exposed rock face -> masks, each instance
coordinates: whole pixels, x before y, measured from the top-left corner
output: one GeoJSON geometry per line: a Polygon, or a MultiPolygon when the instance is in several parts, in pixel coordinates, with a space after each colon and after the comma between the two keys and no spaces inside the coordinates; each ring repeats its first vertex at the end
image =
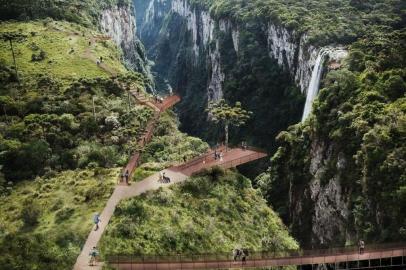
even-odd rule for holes
{"type": "Polygon", "coordinates": [[[128,68],[142,73],[148,76],[151,76],[148,67],[148,62],[145,55],[143,46],[136,35],[136,25],[135,16],[130,6],[123,6],[117,7],[117,6],[110,9],[104,10],[100,19],[100,26],[101,30],[111,37],[118,46],[123,50],[124,62],[128,68]]]}
{"type": "MultiPolygon", "coordinates": [[[[243,37],[250,31],[247,24],[238,23],[226,18],[214,18],[207,10],[197,5],[191,5],[188,0],[134,0],[138,15],[139,35],[149,51],[149,55],[156,60],[159,69],[171,83],[177,81],[174,77],[179,78],[179,72],[185,73],[173,88],[187,88],[184,93],[184,99],[193,102],[197,99],[202,99],[206,97],[208,102],[219,100],[225,96],[224,91],[227,78],[227,64],[234,63],[246,50],[248,40],[243,37]],[[204,81],[195,81],[196,74],[200,72],[204,81]],[[204,94],[196,90],[196,85],[204,87],[204,94]],[[183,70],[176,73],[177,67],[183,70]]],[[[316,245],[323,245],[335,240],[345,241],[346,233],[346,221],[349,217],[347,191],[343,191],[339,174],[325,180],[325,167],[334,157],[329,146],[315,140],[312,147],[311,184],[305,187],[291,186],[290,192],[292,223],[298,229],[298,233],[309,234],[309,243],[316,245]]],[[[264,48],[265,56],[269,55],[269,59],[274,59],[290,76],[303,93],[307,93],[308,88],[317,57],[321,49],[310,44],[306,34],[300,34],[280,26],[272,22],[265,23],[255,22],[259,33],[255,37],[259,39],[258,43],[264,48]]],[[[341,59],[344,55],[334,50],[328,55],[332,59],[341,59]]],[[[337,162],[338,167],[345,166],[345,158],[337,162]]],[[[185,108],[188,113],[195,108],[185,108]]]]}

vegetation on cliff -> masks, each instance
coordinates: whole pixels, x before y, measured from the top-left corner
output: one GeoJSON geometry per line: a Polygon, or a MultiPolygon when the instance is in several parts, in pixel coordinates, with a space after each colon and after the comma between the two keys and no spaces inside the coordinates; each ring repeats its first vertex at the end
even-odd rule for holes
{"type": "MultiPolygon", "coordinates": [[[[270,171],[257,179],[266,197],[289,222],[289,206],[287,198],[290,189],[293,202],[299,198],[304,205],[309,199],[300,196],[312,179],[321,180],[322,187],[331,181],[338,181],[342,185],[343,197],[349,200],[350,213],[347,233],[354,242],[358,236],[371,241],[398,241],[406,238],[406,218],[404,207],[406,200],[406,98],[406,51],[405,47],[406,35],[405,30],[386,33],[377,31],[351,45],[349,58],[345,67],[341,70],[330,72],[324,80],[324,86],[313,108],[314,115],[306,122],[292,127],[278,136],[281,146],[272,159],[270,171]],[[322,151],[322,168],[317,175],[310,175],[310,167],[318,162],[317,151],[322,151]]],[[[311,228],[295,225],[298,235],[311,228]]],[[[309,204],[307,211],[312,211],[309,204]]],[[[290,216],[295,215],[292,209],[290,216]]]]}
{"type": "Polygon", "coordinates": [[[244,247],[253,250],[280,250],[297,248],[297,244],[288,234],[286,228],[276,214],[269,208],[256,190],[252,189],[249,179],[235,172],[226,172],[219,168],[214,168],[193,177],[184,183],[174,185],[167,189],[162,189],[144,194],[139,197],[123,201],[119,204],[101,243],[101,250],[104,255],[123,254],[191,254],[225,252],[231,253],[232,249],[244,247]]]}
{"type": "Polygon", "coordinates": [[[391,29],[399,29],[406,23],[406,7],[404,1],[400,0],[324,0],[318,1],[312,0],[296,1],[274,0],[253,0],[249,1],[239,0],[190,0],[191,3],[197,5],[210,9],[215,16],[221,18],[229,18],[238,22],[247,22],[260,19],[265,20],[269,20],[275,24],[279,24],[297,32],[306,33],[311,44],[324,45],[330,43],[341,43],[348,44],[354,42],[357,38],[368,34],[373,28],[377,27],[388,30],[391,29]]]}

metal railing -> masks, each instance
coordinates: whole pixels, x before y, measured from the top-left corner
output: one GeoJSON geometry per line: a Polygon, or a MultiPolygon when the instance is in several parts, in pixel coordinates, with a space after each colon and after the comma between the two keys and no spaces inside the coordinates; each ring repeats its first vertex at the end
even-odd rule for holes
{"type": "MultiPolygon", "coordinates": [[[[322,263],[321,257],[324,257],[325,263],[344,262],[373,259],[367,254],[375,254],[374,258],[402,257],[406,256],[406,243],[392,243],[388,244],[367,245],[363,254],[359,254],[357,246],[350,246],[325,249],[305,250],[269,251],[249,251],[245,262],[249,267],[271,265],[293,265],[312,264],[310,259],[315,258],[314,263],[322,263]]],[[[217,263],[222,266],[217,268],[234,268],[236,262],[231,251],[213,254],[181,254],[159,255],[111,255],[106,257],[108,263],[113,265],[126,264],[137,264],[142,265],[153,264],[168,264],[168,269],[171,268],[169,264],[200,264],[200,267],[189,267],[192,268],[208,268],[202,266],[210,264],[217,263]]]]}

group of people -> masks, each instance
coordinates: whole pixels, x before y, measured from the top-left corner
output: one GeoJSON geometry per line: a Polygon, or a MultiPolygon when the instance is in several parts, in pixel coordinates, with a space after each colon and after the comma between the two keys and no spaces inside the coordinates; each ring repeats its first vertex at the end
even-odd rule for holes
{"type": "Polygon", "coordinates": [[[154,95],[155,102],[158,103],[163,103],[163,99],[164,100],[161,96],[157,95],[154,95]]]}
{"type": "Polygon", "coordinates": [[[214,152],[214,159],[216,160],[223,161],[223,156],[224,158],[223,152],[221,151],[218,152],[216,149],[214,152]]]}
{"type": "Polygon", "coordinates": [[[129,177],[130,175],[128,170],[126,170],[122,172],[120,176],[121,176],[121,182],[124,182],[125,180],[125,182],[128,186],[129,182],[129,177]]]}
{"type": "Polygon", "coordinates": [[[234,249],[233,252],[233,259],[234,261],[241,260],[244,264],[246,260],[246,259],[249,255],[249,253],[248,249],[242,248],[244,249],[234,249]]]}
{"type": "Polygon", "coordinates": [[[165,172],[161,172],[163,171],[159,172],[159,178],[158,182],[163,183],[170,183],[171,181],[171,179],[165,175],[165,172]]]}
{"type": "Polygon", "coordinates": [[[101,55],[100,57],[96,62],[96,64],[99,66],[102,62],[103,64],[103,58],[101,55]]]}

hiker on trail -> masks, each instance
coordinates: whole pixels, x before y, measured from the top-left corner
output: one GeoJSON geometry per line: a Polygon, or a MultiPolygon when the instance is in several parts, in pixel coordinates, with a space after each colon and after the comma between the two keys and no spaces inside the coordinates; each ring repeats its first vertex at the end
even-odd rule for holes
{"type": "Polygon", "coordinates": [[[220,162],[224,161],[223,160],[223,154],[221,151],[219,155],[220,162]]]}
{"type": "Polygon", "coordinates": [[[103,60],[103,57],[101,55],[100,57],[100,61],[102,64],[103,60]]]}
{"type": "Polygon", "coordinates": [[[218,156],[217,157],[218,154],[216,149],[214,152],[214,159],[217,160],[218,156]]]}
{"type": "Polygon", "coordinates": [[[92,44],[91,40],[90,42],[89,40],[89,46],[93,45],[92,44]]]}
{"type": "Polygon", "coordinates": [[[169,95],[172,96],[173,95],[173,91],[172,88],[169,88],[169,95]]]}
{"type": "Polygon", "coordinates": [[[242,149],[245,150],[247,149],[247,145],[246,141],[242,141],[241,144],[242,149]]]}
{"type": "Polygon", "coordinates": [[[161,170],[159,173],[159,178],[158,182],[164,183],[163,182],[163,180],[164,174],[161,170]]]}
{"type": "Polygon", "coordinates": [[[186,163],[187,159],[187,158],[184,154],[183,158],[183,162],[186,163]]]}
{"type": "Polygon", "coordinates": [[[129,183],[129,172],[130,171],[126,170],[125,175],[125,179],[127,186],[129,183]]]}
{"type": "Polygon", "coordinates": [[[362,239],[358,241],[360,242],[358,244],[359,248],[359,254],[363,254],[364,253],[365,245],[364,241],[362,239]]]}
{"type": "Polygon", "coordinates": [[[89,265],[90,266],[94,266],[95,261],[96,263],[96,258],[99,254],[99,253],[96,247],[93,247],[91,251],[89,253],[90,258],[89,265]]]}
{"type": "Polygon", "coordinates": [[[233,252],[233,260],[236,261],[239,256],[239,249],[234,249],[233,252]]]}
{"type": "Polygon", "coordinates": [[[93,220],[95,224],[95,230],[96,232],[99,228],[99,223],[101,222],[99,213],[96,213],[94,216],[93,220]]]}

